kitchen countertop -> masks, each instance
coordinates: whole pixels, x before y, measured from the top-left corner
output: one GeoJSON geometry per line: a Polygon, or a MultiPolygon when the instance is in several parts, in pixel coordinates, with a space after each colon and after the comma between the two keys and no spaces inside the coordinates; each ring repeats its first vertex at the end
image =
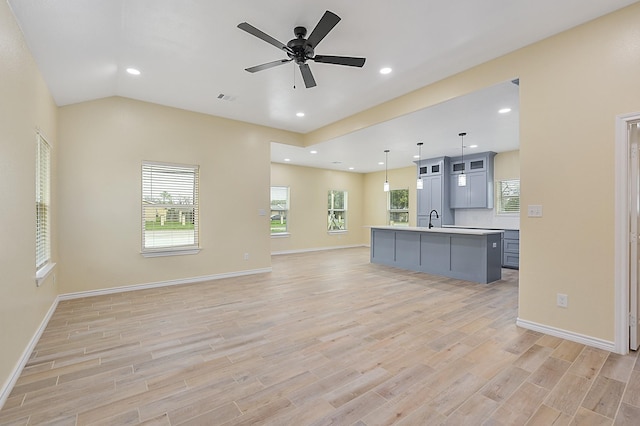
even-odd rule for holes
{"type": "Polygon", "coordinates": [[[398,231],[405,231],[433,233],[455,234],[468,235],[485,235],[501,233],[504,230],[480,229],[476,228],[446,227],[441,228],[435,227],[430,229],[427,227],[410,227],[388,226],[372,226],[373,229],[384,229],[398,231]]]}
{"type": "Polygon", "coordinates": [[[491,228],[475,226],[463,225],[444,225],[441,227],[446,228],[450,228],[471,229],[478,229],[499,230],[508,230],[519,231],[519,229],[515,228],[491,228]]]}

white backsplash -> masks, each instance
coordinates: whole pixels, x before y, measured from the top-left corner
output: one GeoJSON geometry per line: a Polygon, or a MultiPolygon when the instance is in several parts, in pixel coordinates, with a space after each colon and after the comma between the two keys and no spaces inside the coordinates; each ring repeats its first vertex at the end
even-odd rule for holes
{"type": "Polygon", "coordinates": [[[495,215],[495,209],[455,209],[455,226],[468,226],[486,228],[511,229],[520,229],[520,220],[519,215],[495,215]]]}

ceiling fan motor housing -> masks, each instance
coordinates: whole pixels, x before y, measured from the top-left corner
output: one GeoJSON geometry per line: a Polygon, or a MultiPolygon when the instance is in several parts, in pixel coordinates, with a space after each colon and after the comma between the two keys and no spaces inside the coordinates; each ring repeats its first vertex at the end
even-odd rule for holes
{"type": "Polygon", "coordinates": [[[291,40],[287,43],[287,47],[291,48],[291,52],[287,52],[287,55],[292,59],[298,64],[304,64],[307,59],[313,58],[314,54],[314,50],[313,48],[304,37],[305,37],[307,31],[305,27],[299,27],[294,28],[294,33],[297,38],[291,40]]]}

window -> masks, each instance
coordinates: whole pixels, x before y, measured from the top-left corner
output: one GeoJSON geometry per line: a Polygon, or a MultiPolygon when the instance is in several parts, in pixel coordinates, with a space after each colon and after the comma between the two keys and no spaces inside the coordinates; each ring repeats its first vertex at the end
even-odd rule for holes
{"type": "Polygon", "coordinates": [[[287,221],[289,213],[289,188],[287,187],[273,186],[270,191],[270,220],[271,234],[287,233],[288,231],[287,221]]]}
{"type": "Polygon", "coordinates": [[[50,268],[51,252],[50,206],[50,185],[51,163],[51,148],[47,141],[38,133],[37,138],[36,167],[36,257],[35,261],[37,280],[43,279],[50,268]]]}
{"type": "Polygon", "coordinates": [[[199,166],[194,166],[144,162],[142,168],[142,251],[145,256],[180,254],[190,254],[198,252],[198,192],[199,166]]]}
{"type": "Polygon", "coordinates": [[[347,214],[347,191],[329,190],[328,193],[328,231],[347,231],[347,226],[346,216],[347,214]]]}
{"type": "Polygon", "coordinates": [[[388,193],[388,223],[392,226],[409,226],[409,209],[408,205],[409,193],[409,189],[399,189],[397,190],[390,190],[388,193]]]}
{"type": "Polygon", "coordinates": [[[513,179],[511,180],[503,180],[498,182],[498,214],[516,214],[520,212],[520,179],[513,179]]]}

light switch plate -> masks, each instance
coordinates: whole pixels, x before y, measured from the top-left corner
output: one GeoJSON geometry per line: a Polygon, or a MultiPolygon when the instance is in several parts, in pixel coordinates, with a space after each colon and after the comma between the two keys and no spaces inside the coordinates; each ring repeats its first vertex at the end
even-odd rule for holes
{"type": "Polygon", "coordinates": [[[528,217],[541,217],[543,216],[542,211],[542,205],[528,205],[528,217]]]}

